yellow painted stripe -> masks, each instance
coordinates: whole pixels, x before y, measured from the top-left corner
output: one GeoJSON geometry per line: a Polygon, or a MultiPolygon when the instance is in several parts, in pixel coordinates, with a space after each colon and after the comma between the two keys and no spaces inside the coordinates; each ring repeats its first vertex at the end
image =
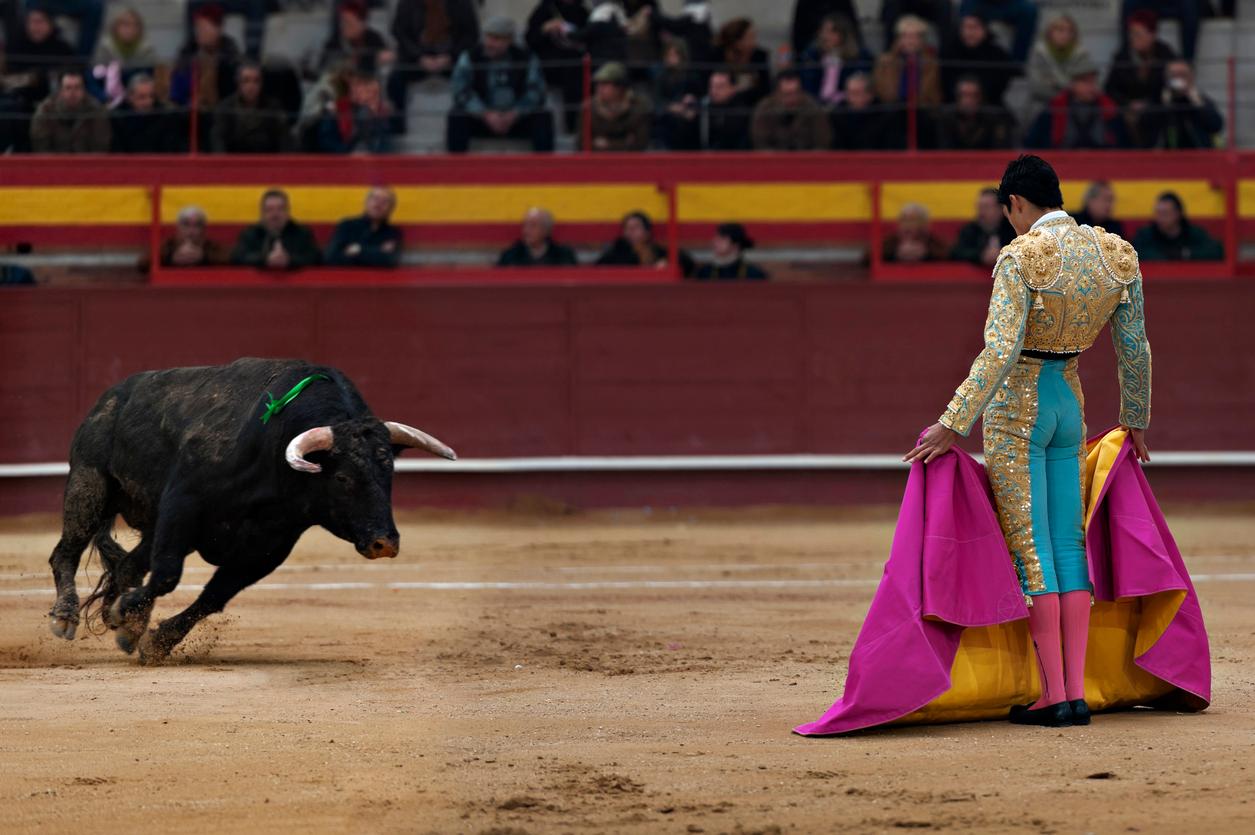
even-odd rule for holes
{"type": "Polygon", "coordinates": [[[1255,180],[1243,180],[1239,182],[1238,197],[1238,213],[1240,217],[1255,217],[1255,180]]]}
{"type": "MultiPolygon", "coordinates": [[[[1164,191],[1175,191],[1182,199],[1190,216],[1197,218],[1219,218],[1225,215],[1225,198],[1223,190],[1213,189],[1208,180],[1156,180],[1112,180],[1112,185],[1117,197],[1116,216],[1142,218],[1151,216],[1155,198],[1164,191]]],[[[976,198],[984,187],[996,187],[998,183],[977,181],[932,181],[928,182],[896,182],[883,184],[882,193],[882,213],[885,218],[894,219],[906,203],[920,203],[928,208],[932,217],[938,220],[967,220],[973,216],[976,198]]],[[[1069,180],[1060,183],[1066,207],[1079,210],[1088,181],[1069,180]]],[[[1249,209],[1255,214],[1255,191],[1253,189],[1249,209]]]]}
{"type": "Polygon", "coordinates": [[[37,188],[9,187],[0,188],[0,225],[108,225],[112,224],[127,225],[148,224],[151,218],[151,208],[148,189],[141,187],[111,187],[41,187],[37,188]]]}
{"type": "Polygon", "coordinates": [[[755,221],[798,222],[849,221],[867,220],[871,215],[870,191],[865,183],[758,183],[754,184],[682,184],[677,189],[677,212],[681,221],[691,222],[755,221]]]}
{"type": "MultiPolygon", "coordinates": [[[[397,187],[398,205],[393,217],[396,222],[411,224],[438,223],[517,223],[529,207],[540,206],[550,209],[560,222],[614,222],[630,211],[641,210],[659,219],[666,216],[666,199],[653,185],[587,185],[445,186],[397,187]]],[[[193,203],[203,208],[213,223],[249,223],[257,221],[259,201],[265,187],[225,186],[177,186],[163,189],[162,214],[164,222],[173,222],[180,207],[193,203]]],[[[366,188],[353,186],[303,186],[286,189],[291,199],[293,216],[305,223],[331,223],[361,211],[366,188]]]]}

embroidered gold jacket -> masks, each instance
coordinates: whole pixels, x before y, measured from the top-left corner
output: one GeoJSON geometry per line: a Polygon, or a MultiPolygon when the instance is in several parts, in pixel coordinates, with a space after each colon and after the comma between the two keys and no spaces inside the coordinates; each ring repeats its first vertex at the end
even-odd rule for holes
{"type": "Polygon", "coordinates": [[[1068,354],[1080,353],[1092,345],[1104,325],[1110,320],[1118,365],[1120,392],[1120,424],[1133,428],[1146,428],[1150,419],[1151,353],[1145,333],[1142,285],[1136,250],[1125,240],[1099,227],[1080,225],[1067,216],[1043,224],[1003,247],[993,271],[994,285],[984,332],[985,345],[939,422],[966,437],[1020,356],[1021,350],[1068,354]]]}

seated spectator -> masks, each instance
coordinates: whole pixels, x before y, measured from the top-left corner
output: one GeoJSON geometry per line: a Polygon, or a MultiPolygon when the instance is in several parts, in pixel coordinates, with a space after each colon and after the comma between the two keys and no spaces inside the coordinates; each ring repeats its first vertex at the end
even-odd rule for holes
{"type": "Polygon", "coordinates": [[[744,252],[752,248],[754,243],[740,223],[726,223],[718,226],[712,244],[712,262],[697,267],[692,277],[698,280],[766,280],[768,277],[765,271],[744,259],[744,252]]]}
{"type": "Polygon", "coordinates": [[[593,77],[594,93],[589,105],[591,126],[591,151],[643,151],[648,147],[651,130],[652,106],[647,99],[630,88],[627,70],[621,63],[611,62],[601,67],[593,77]]]}
{"type": "Polygon", "coordinates": [[[280,153],[291,149],[292,143],[285,115],[280,104],[264,94],[262,70],[257,64],[245,62],[239,66],[236,77],[237,91],[220,102],[214,111],[212,133],[212,150],[217,153],[246,153],[251,154],[280,153]]]}
{"type": "Polygon", "coordinates": [[[996,42],[984,18],[974,14],[969,14],[961,17],[957,34],[945,47],[941,56],[943,93],[949,102],[953,100],[957,83],[961,77],[975,77],[982,88],[984,101],[995,106],[1003,105],[1006,88],[1012,76],[1019,72],[1009,53],[996,42]]]}
{"type": "Polygon", "coordinates": [[[326,250],[325,262],[329,265],[392,268],[398,266],[403,244],[403,231],[389,221],[396,204],[396,195],[389,187],[374,187],[367,193],[363,215],[339,221],[326,250]]]}
{"type": "Polygon", "coordinates": [[[576,129],[583,93],[583,72],[580,62],[585,49],[578,39],[578,32],[588,24],[589,12],[582,0],[540,0],[528,18],[525,42],[541,63],[542,71],[549,86],[558,89],[562,96],[564,120],[568,133],[576,129]]]}
{"type": "Polygon", "coordinates": [[[475,0],[399,0],[395,8],[391,26],[391,34],[396,44],[397,62],[388,79],[387,92],[393,108],[400,118],[398,126],[403,133],[409,85],[434,75],[450,76],[460,56],[476,48],[480,38],[480,29],[475,0]]]}
{"type": "Polygon", "coordinates": [[[552,237],[554,218],[548,210],[540,208],[531,208],[526,213],[522,222],[520,239],[501,253],[497,262],[498,267],[572,266],[577,264],[575,253],[570,247],[556,243],[552,237]]]}
{"type": "Polygon", "coordinates": [[[78,38],[76,52],[79,57],[86,58],[92,55],[96,48],[104,15],[105,0],[31,0],[27,0],[26,8],[37,8],[49,17],[69,17],[77,23],[78,38]]]}
{"type": "Polygon", "coordinates": [[[1175,51],[1167,44],[1156,37],[1158,17],[1152,10],[1142,10],[1130,15],[1126,30],[1127,40],[1114,57],[1105,88],[1106,92],[1122,109],[1128,130],[1133,133],[1135,144],[1144,144],[1137,134],[1140,120],[1147,107],[1160,102],[1165,84],[1165,66],[1177,58],[1175,51]]]}
{"type": "Polygon", "coordinates": [[[1224,119],[1212,99],[1198,89],[1190,63],[1183,60],[1174,60],[1166,66],[1166,80],[1160,103],[1148,106],[1142,113],[1138,133],[1145,147],[1172,149],[1212,148],[1216,145],[1217,135],[1224,129],[1224,119]]]}
{"type": "Polygon", "coordinates": [[[854,73],[871,71],[873,58],[860,44],[850,21],[842,15],[830,14],[822,19],[813,43],[800,53],[796,62],[804,91],[825,107],[832,107],[843,102],[845,82],[854,73]]]}
{"type": "Polygon", "coordinates": [[[671,150],[700,150],[700,111],[701,81],[697,73],[690,69],[686,42],[675,38],[664,47],[662,67],[655,80],[653,101],[656,109],[656,136],[661,147],[671,150]]]}
{"type": "Polygon", "coordinates": [[[1037,5],[1033,0],[962,0],[959,9],[959,17],[978,16],[986,21],[999,21],[1010,25],[1014,30],[1014,38],[1011,54],[1015,62],[1022,65],[1027,59],[1035,35],[1038,14],[1037,5]]]}
{"type": "Polygon", "coordinates": [[[1025,139],[1025,146],[1031,148],[1076,149],[1105,149],[1126,147],[1128,143],[1124,126],[1118,107],[1112,99],[1102,93],[1098,85],[1098,69],[1091,64],[1079,63],[1073,68],[1074,76],[1069,89],[1055,97],[1037,118],[1025,139]]]}
{"type": "MultiPolygon", "coordinates": [[[[1177,19],[1180,23],[1181,44],[1184,59],[1192,64],[1194,62],[1200,21],[1204,4],[1198,0],[1122,0],[1120,25],[1126,32],[1130,18],[1139,11],[1147,10],[1155,12],[1160,17],[1177,19]]],[[[1229,16],[1233,16],[1231,10],[1229,16]]]]}
{"type": "MultiPolygon", "coordinates": [[[[672,16],[658,15],[661,27],[673,40],[685,43],[689,58],[697,64],[708,64],[713,62],[714,48],[714,33],[711,26],[712,12],[712,3],[708,0],[683,0],[683,4],[678,15],[672,16]]],[[[837,0],[837,2],[848,2],[848,0],[837,0]]]]}
{"type": "Polygon", "coordinates": [[[701,131],[701,147],[711,151],[724,151],[747,150],[750,146],[750,109],[746,99],[736,91],[730,71],[719,69],[709,75],[707,95],[701,103],[700,127],[701,131]]]}
{"type": "Polygon", "coordinates": [[[164,103],[157,99],[155,81],[147,74],[140,73],[131,76],[127,86],[126,98],[110,112],[111,130],[111,151],[115,153],[133,153],[154,154],[183,152],[187,146],[187,132],[182,120],[164,103]]]}
{"type": "Polygon", "coordinates": [[[620,0],[626,16],[624,47],[624,64],[629,70],[629,76],[633,84],[646,84],[651,80],[653,68],[660,64],[662,49],[661,13],[658,7],[658,0],[620,0]]]}
{"type": "Polygon", "coordinates": [[[92,61],[92,75],[103,87],[107,101],[114,103],[121,101],[126,93],[125,86],[136,73],[144,73],[151,77],[161,62],[153,48],[146,39],[143,19],[133,7],[125,6],[119,9],[110,22],[106,36],[96,49],[92,61]]]}
{"type": "MultiPolygon", "coordinates": [[[[622,220],[620,234],[598,258],[595,263],[600,266],[666,267],[669,262],[668,248],[654,240],[652,220],[643,212],[638,211],[627,214],[622,220]]],[[[693,272],[694,264],[688,253],[679,252],[679,262],[682,275],[688,276],[693,272]]]]}
{"type": "Polygon", "coordinates": [[[1012,242],[1016,236],[1015,230],[1004,215],[1002,207],[998,199],[998,189],[986,188],[981,191],[976,204],[976,218],[962,227],[950,252],[950,259],[991,267],[996,263],[1002,247],[1012,242]]]}
{"type": "MultiPolygon", "coordinates": [[[[791,45],[794,56],[801,56],[823,39],[822,27],[827,19],[842,18],[846,28],[845,35],[852,40],[852,46],[856,52],[866,53],[863,37],[858,25],[859,16],[853,0],[796,0],[791,27],[791,45]]],[[[807,92],[823,102],[822,97],[808,87],[807,92]]],[[[799,68],[804,67],[804,61],[798,60],[799,68]]],[[[842,78],[840,86],[845,86],[842,78]]]]}
{"type": "Polygon", "coordinates": [[[0,285],[8,286],[25,285],[34,285],[36,282],[34,275],[29,268],[21,265],[0,263],[0,285]]]}
{"type": "Polygon", "coordinates": [[[197,141],[202,149],[211,146],[213,113],[218,104],[236,92],[237,67],[241,57],[239,48],[233,40],[222,32],[223,9],[215,4],[201,4],[193,14],[191,36],[180,51],[170,83],[170,101],[190,108],[194,101],[199,113],[199,134],[197,141]]]}
{"type": "Polygon", "coordinates": [[[628,19],[621,0],[593,0],[587,23],[576,35],[577,40],[582,43],[595,68],[609,62],[622,62],[627,60],[628,19]]]}
{"type": "Polygon", "coordinates": [[[261,217],[259,223],[242,230],[230,257],[230,263],[272,270],[288,270],[317,265],[320,261],[320,252],[313,233],[306,227],[291,220],[289,198],[283,190],[269,189],[263,195],[261,201],[261,217]]]}
{"type": "Polygon", "coordinates": [[[336,5],[337,22],[322,49],[318,64],[318,73],[325,73],[333,67],[347,63],[360,73],[375,75],[380,71],[381,64],[390,62],[392,55],[382,34],[369,26],[367,20],[369,10],[366,0],[340,0],[336,5]]]}
{"type": "Polygon", "coordinates": [[[380,80],[372,75],[358,73],[350,77],[348,95],[337,99],[331,109],[324,111],[319,129],[319,150],[326,153],[385,153],[390,151],[392,112],[384,99],[380,80]]]}
{"type": "Polygon", "coordinates": [[[946,33],[952,31],[953,0],[882,0],[880,16],[884,38],[884,49],[892,48],[897,23],[903,16],[915,16],[929,23],[937,33],[946,33]]]}
{"type": "Polygon", "coordinates": [[[1060,14],[1051,19],[1033,50],[1027,66],[1027,76],[1031,100],[1037,107],[1043,107],[1070,86],[1072,76],[1078,66],[1095,64],[1088,50],[1080,41],[1079,27],[1070,15],[1060,14]]]}
{"type": "Polygon", "coordinates": [[[891,49],[881,54],[876,60],[874,73],[876,98],[882,103],[887,104],[908,102],[910,90],[914,89],[917,103],[923,107],[932,107],[941,103],[940,73],[936,50],[926,42],[928,26],[921,18],[909,15],[899,18],[895,29],[897,36],[891,49]]]}
{"type": "Polygon", "coordinates": [[[777,75],[776,92],[759,102],[755,109],[752,122],[753,145],[756,150],[799,151],[828,149],[831,143],[831,129],[827,112],[813,99],[803,91],[798,71],[786,68],[777,75]]]}
{"type": "Polygon", "coordinates": [[[247,56],[254,61],[260,60],[262,52],[267,16],[275,0],[187,0],[185,11],[185,39],[190,41],[195,25],[195,21],[203,9],[209,8],[220,24],[226,14],[239,14],[245,18],[245,51],[247,56]]]}
{"type": "Polygon", "coordinates": [[[831,119],[832,123],[833,147],[842,150],[900,150],[905,148],[906,121],[904,112],[899,107],[887,107],[876,101],[872,89],[872,82],[869,76],[859,73],[847,78],[845,90],[845,100],[833,110],[831,119]]]}
{"type": "Polygon", "coordinates": [[[50,80],[57,70],[74,62],[74,50],[63,38],[49,15],[38,7],[26,10],[20,28],[9,32],[6,54],[0,54],[0,111],[6,114],[0,120],[0,153],[8,150],[25,151],[30,149],[30,117],[39,103],[48,97],[51,87],[50,80]]]}
{"type": "Polygon", "coordinates": [[[1072,215],[1078,224],[1100,227],[1124,238],[1124,227],[1121,221],[1114,218],[1115,193],[1109,182],[1100,180],[1091,183],[1084,194],[1082,210],[1072,215]]]}
{"type": "Polygon", "coordinates": [[[940,148],[952,150],[981,150],[1009,148],[1015,125],[1014,119],[1006,107],[984,104],[982,84],[975,76],[960,77],[956,85],[957,91],[955,104],[944,109],[940,118],[938,143],[940,148]]]}
{"type": "Polygon", "coordinates": [[[927,209],[919,203],[908,203],[900,210],[896,230],[884,238],[882,252],[884,262],[916,262],[946,260],[948,253],[948,248],[942,240],[930,231],[930,217],[927,209]]]}
{"type": "Polygon", "coordinates": [[[1169,191],[1160,195],[1155,202],[1153,222],[1138,231],[1132,243],[1141,260],[1150,261],[1175,260],[1221,260],[1224,256],[1223,245],[1210,236],[1205,230],[1189,221],[1179,196],[1169,191]]]}
{"type": "MultiPolygon", "coordinates": [[[[159,252],[160,265],[164,268],[185,267],[200,267],[226,264],[227,254],[221,245],[207,238],[207,216],[203,209],[196,206],[184,206],[177,215],[175,234],[162,243],[159,252]]],[[[139,271],[147,273],[150,268],[150,253],[144,252],[139,263],[139,271]]]]}
{"type": "Polygon", "coordinates": [[[730,73],[735,91],[751,108],[771,91],[770,61],[768,53],[757,46],[756,33],[752,20],[741,17],[730,20],[721,27],[715,42],[715,61],[730,73]]]}
{"type": "Polygon", "coordinates": [[[483,42],[460,54],[452,78],[453,108],[447,118],[447,150],[455,153],[466,152],[472,136],[530,138],[534,152],[547,152],[553,149],[553,115],[545,108],[546,89],[537,59],[526,49],[514,44],[514,23],[508,18],[494,17],[485,24],[483,42]]]}
{"type": "Polygon", "coordinates": [[[109,150],[111,134],[108,113],[104,107],[87,93],[83,73],[75,68],[60,73],[58,89],[38,106],[31,124],[31,149],[37,153],[104,153],[109,150]]]}

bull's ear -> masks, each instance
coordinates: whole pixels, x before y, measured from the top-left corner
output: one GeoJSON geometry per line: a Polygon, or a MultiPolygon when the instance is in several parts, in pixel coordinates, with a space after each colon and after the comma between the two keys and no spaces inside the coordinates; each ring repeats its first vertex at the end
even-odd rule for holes
{"type": "Polygon", "coordinates": [[[285,459],[291,468],[298,471],[313,473],[321,472],[321,466],[307,460],[305,456],[316,451],[332,449],[334,438],[332,430],[329,426],[319,426],[305,431],[294,437],[287,447],[285,453],[285,459]]]}

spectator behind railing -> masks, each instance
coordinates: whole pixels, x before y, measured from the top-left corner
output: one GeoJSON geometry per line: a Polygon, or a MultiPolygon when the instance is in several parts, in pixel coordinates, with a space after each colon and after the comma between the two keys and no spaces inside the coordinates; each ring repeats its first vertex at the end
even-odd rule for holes
{"type": "Polygon", "coordinates": [[[1082,210],[1072,215],[1077,223],[1101,228],[1123,237],[1125,236],[1123,223],[1113,217],[1115,202],[1115,192],[1109,182],[1101,180],[1090,183],[1083,197],[1082,210]]]}
{"type": "Polygon", "coordinates": [[[946,260],[948,255],[948,248],[943,240],[931,232],[929,211],[922,205],[917,203],[907,203],[900,209],[896,230],[883,238],[882,253],[884,262],[916,262],[946,260]]]}
{"type": "Polygon", "coordinates": [[[317,73],[322,74],[341,64],[348,63],[359,72],[374,75],[380,72],[381,65],[391,63],[394,56],[382,34],[367,24],[368,8],[366,0],[340,0],[336,5],[337,23],[323,45],[318,61],[317,73]]]}
{"type": "Polygon", "coordinates": [[[904,113],[900,107],[883,105],[876,101],[872,88],[872,81],[867,75],[859,73],[851,76],[847,79],[845,90],[845,100],[832,111],[832,125],[833,147],[840,150],[900,150],[905,148],[906,121],[904,113]]]}
{"type": "Polygon", "coordinates": [[[452,78],[453,107],[447,118],[447,149],[453,153],[466,152],[472,136],[529,138],[535,152],[553,151],[554,129],[552,114],[545,108],[546,90],[537,59],[525,48],[514,44],[515,27],[512,20],[496,16],[485,24],[483,42],[460,54],[452,78]]]}
{"type": "Polygon", "coordinates": [[[622,62],[627,60],[627,31],[628,21],[621,0],[593,0],[586,25],[576,35],[578,41],[583,44],[594,68],[612,61],[622,62]]]}
{"type": "Polygon", "coordinates": [[[879,101],[886,104],[907,102],[912,87],[920,107],[931,108],[941,103],[940,72],[936,50],[927,43],[928,25],[920,18],[908,14],[898,20],[895,29],[897,35],[892,48],[877,57],[874,72],[876,97],[879,101]]]}
{"type": "Polygon", "coordinates": [[[1091,63],[1079,62],[1072,67],[1074,75],[1069,88],[1055,97],[1037,118],[1023,142],[1027,148],[1047,148],[1061,150],[1122,148],[1128,145],[1126,129],[1117,104],[1109,97],[1102,93],[1098,85],[1098,68],[1091,63]]]}
{"type": "Polygon", "coordinates": [[[959,8],[959,17],[978,16],[987,21],[998,21],[1011,25],[1014,31],[1014,38],[1011,53],[1014,61],[1021,65],[1027,60],[1036,30],[1038,14],[1037,3],[1032,0],[963,0],[959,8]]]}
{"type": "MultiPolygon", "coordinates": [[[[668,249],[655,240],[653,232],[653,223],[647,214],[641,211],[634,211],[624,216],[620,229],[620,234],[602,253],[595,262],[600,266],[625,266],[662,268],[668,265],[668,249]]],[[[682,275],[687,276],[692,274],[695,264],[687,253],[679,252],[679,262],[682,275]]]]}
{"type": "Polygon", "coordinates": [[[1009,111],[1001,105],[987,105],[983,98],[983,89],[979,79],[973,75],[959,78],[956,87],[955,104],[942,109],[938,127],[938,147],[948,150],[984,150],[1009,148],[1015,128],[1015,120],[1009,111]]]}
{"type": "MultiPolygon", "coordinates": [[[[159,262],[162,268],[179,268],[213,266],[227,263],[227,254],[223,247],[207,237],[207,216],[204,210],[197,206],[185,206],[178,211],[174,236],[162,242],[159,251],[159,262]]],[[[151,254],[146,251],[139,260],[138,268],[140,272],[149,273],[151,265],[151,254]]]]}
{"type": "Polygon", "coordinates": [[[111,134],[108,113],[104,107],[87,93],[84,75],[80,69],[69,69],[60,73],[58,87],[37,109],[31,123],[31,148],[36,153],[104,153],[109,150],[111,134]]]}
{"type": "Polygon", "coordinates": [[[146,39],[144,21],[133,6],[122,6],[115,12],[109,24],[106,36],[98,45],[92,59],[92,75],[103,88],[107,102],[117,104],[126,94],[126,86],[134,75],[142,73],[152,76],[161,64],[156,52],[146,39]]]}
{"type": "Polygon", "coordinates": [[[261,213],[260,222],[241,231],[230,257],[231,264],[270,270],[290,270],[320,264],[321,255],[312,230],[291,220],[289,198],[283,190],[270,189],[263,194],[260,205],[261,213]]]}
{"type": "Polygon", "coordinates": [[[578,38],[579,31],[588,24],[589,13],[582,0],[540,0],[528,18],[525,40],[527,45],[540,61],[548,85],[559,90],[562,98],[564,121],[568,133],[575,130],[583,97],[583,69],[580,62],[585,50],[578,38]]]}
{"type": "MultiPolygon", "coordinates": [[[[870,72],[873,64],[871,55],[859,42],[854,25],[842,14],[829,14],[823,17],[810,45],[799,53],[795,63],[800,73],[803,89],[822,105],[830,108],[844,101],[844,86],[849,77],[857,72],[870,72]]],[[[797,13],[800,14],[804,0],[799,0],[797,13]]]]}
{"type": "Polygon", "coordinates": [[[664,49],[662,65],[653,86],[653,102],[656,109],[654,136],[659,147],[670,150],[697,150],[701,148],[700,123],[702,84],[700,76],[690,66],[687,43],[682,40],[673,38],[664,49]]]}
{"type": "MultiPolygon", "coordinates": [[[[1145,10],[1153,11],[1160,17],[1177,19],[1181,25],[1181,37],[1183,58],[1192,64],[1194,60],[1201,13],[1204,3],[1200,0],[1122,0],[1121,7],[1120,26],[1127,31],[1128,21],[1137,12],[1145,10]]],[[[1231,9],[1228,16],[1232,16],[1231,9]]]]}
{"type": "Polygon", "coordinates": [[[275,0],[187,0],[185,8],[185,31],[190,41],[195,26],[195,22],[202,9],[211,8],[220,26],[226,14],[239,14],[245,18],[245,52],[250,59],[259,61],[262,54],[267,16],[275,0]]]}
{"type": "Polygon", "coordinates": [[[702,100],[701,115],[701,146],[708,151],[730,151],[747,150],[750,146],[750,114],[747,101],[735,88],[731,73],[724,69],[717,69],[709,75],[707,96],[702,100]]]}
{"type": "Polygon", "coordinates": [[[712,15],[711,2],[707,0],[684,0],[679,14],[673,17],[665,16],[660,18],[661,24],[665,31],[674,40],[680,41],[685,44],[689,58],[696,63],[707,64],[714,60],[714,33],[711,25],[712,15]]]}
{"type": "Polygon", "coordinates": [[[743,226],[738,223],[726,223],[718,226],[712,244],[712,262],[698,266],[691,277],[697,280],[714,280],[718,281],[739,280],[767,280],[768,274],[758,266],[745,260],[744,252],[752,248],[754,243],[743,226]]]}
{"type": "Polygon", "coordinates": [[[48,15],[38,9],[29,11],[20,19],[14,14],[15,23],[8,31],[8,43],[0,46],[0,63],[0,153],[29,151],[30,118],[36,107],[49,93],[51,76],[54,71],[75,61],[73,50],[60,36],[48,15]]]}
{"type": "Polygon", "coordinates": [[[1186,60],[1174,60],[1166,66],[1166,80],[1160,103],[1148,106],[1141,116],[1138,133],[1145,147],[1173,149],[1215,148],[1217,136],[1224,128],[1224,118],[1212,100],[1198,89],[1191,66],[1186,60]]]}
{"type": "Polygon", "coordinates": [[[223,9],[215,4],[200,4],[192,14],[191,38],[181,48],[171,80],[170,98],[172,102],[190,108],[194,103],[198,111],[199,123],[197,142],[201,149],[210,147],[212,131],[212,113],[219,103],[236,93],[236,75],[241,56],[240,51],[234,40],[222,32],[223,9]]]}
{"type": "Polygon", "coordinates": [[[325,263],[332,266],[350,266],[392,268],[398,266],[403,245],[403,231],[389,221],[396,206],[396,195],[390,188],[379,186],[368,190],[362,215],[342,220],[337,225],[325,253],[325,263]]]}
{"type": "Polygon", "coordinates": [[[27,0],[26,9],[37,9],[52,18],[59,17],[68,17],[76,21],[78,29],[78,37],[76,53],[79,57],[86,59],[95,51],[103,19],[105,0],[27,0]]]}
{"type": "Polygon", "coordinates": [[[249,61],[239,65],[236,78],[237,91],[220,102],[213,113],[212,150],[217,153],[273,154],[291,150],[293,144],[282,105],[263,91],[263,75],[260,66],[249,61]]]}
{"type": "Polygon", "coordinates": [[[736,92],[748,107],[752,107],[771,92],[770,58],[766,51],[758,47],[756,30],[752,21],[744,17],[731,19],[721,27],[715,42],[716,55],[715,60],[723,65],[729,72],[736,92]]]}
{"type": "Polygon", "coordinates": [[[799,73],[793,69],[786,69],[777,74],[775,92],[759,102],[755,109],[752,122],[753,145],[756,150],[791,151],[827,150],[831,144],[831,128],[828,112],[802,89],[799,73]]]}
{"type": "Polygon", "coordinates": [[[1205,229],[1190,222],[1180,197],[1172,191],[1161,193],[1156,201],[1152,223],[1138,231],[1132,242],[1140,259],[1146,261],[1179,260],[1221,260],[1224,256],[1223,245],[1208,234],[1205,229]]]}
{"type": "Polygon", "coordinates": [[[977,199],[975,219],[962,227],[949,255],[952,260],[967,261],[980,266],[991,267],[996,263],[1002,247],[1012,242],[1016,236],[1015,231],[1005,216],[998,198],[998,189],[986,188],[981,191],[977,199]]]}
{"type": "Polygon", "coordinates": [[[1140,134],[1141,118],[1148,108],[1160,102],[1165,84],[1165,66],[1177,57],[1176,52],[1166,43],[1157,38],[1158,15],[1153,11],[1145,9],[1132,14],[1128,19],[1126,42],[1113,58],[1105,89],[1107,94],[1120,106],[1132,143],[1137,146],[1146,145],[1145,139],[1140,134]]]}
{"type": "MultiPolygon", "coordinates": [[[[834,18],[841,18],[845,24],[846,43],[855,53],[845,56],[851,60],[856,54],[868,52],[858,23],[859,17],[853,0],[796,0],[791,27],[791,48],[796,62],[800,65],[807,63],[801,56],[824,40],[822,29],[825,21],[834,18]]],[[[823,97],[808,87],[808,93],[822,101],[823,97]]],[[[844,86],[842,78],[840,87],[844,86]]]]}
{"type": "MultiPolygon", "coordinates": [[[[475,48],[480,38],[480,28],[474,0],[398,0],[390,27],[397,51],[397,63],[388,79],[388,96],[397,114],[406,113],[409,85],[433,75],[450,76],[458,57],[475,48]]],[[[405,132],[404,118],[396,126],[400,132],[405,132]]]]}
{"type": "Polygon", "coordinates": [[[554,242],[552,235],[554,220],[553,215],[546,209],[535,207],[526,212],[521,225],[521,237],[513,244],[501,252],[497,261],[497,267],[572,266],[577,264],[575,253],[570,247],[554,242]]]}
{"type": "Polygon", "coordinates": [[[1059,14],[1049,21],[1031,54],[1027,68],[1027,76],[1031,100],[1037,107],[1045,107],[1053,99],[1068,88],[1077,67],[1093,65],[1093,60],[1088,50],[1080,41],[1079,29],[1074,18],[1067,14],[1059,14]]]}
{"type": "Polygon", "coordinates": [[[1006,87],[1018,70],[1009,52],[996,43],[985,19],[975,14],[967,14],[960,18],[958,30],[954,37],[944,44],[941,59],[942,68],[941,75],[943,95],[948,102],[954,101],[956,87],[960,77],[975,77],[982,88],[984,101],[992,106],[1003,106],[1006,87]]]}
{"type": "Polygon", "coordinates": [[[155,80],[147,74],[139,73],[131,76],[127,88],[126,98],[110,112],[111,130],[112,134],[110,150],[115,153],[134,153],[151,154],[179,153],[187,151],[187,128],[181,113],[176,113],[165,103],[158,99],[155,80]]]}
{"type": "Polygon", "coordinates": [[[359,72],[350,77],[348,94],[337,99],[331,109],[324,111],[319,129],[319,150],[328,153],[385,153],[390,150],[392,113],[383,95],[381,82],[375,76],[359,72]]]}
{"type": "Polygon", "coordinates": [[[880,15],[884,37],[884,49],[889,50],[893,46],[898,21],[904,16],[915,16],[929,24],[938,35],[943,38],[953,30],[953,0],[882,0],[880,15]]]}
{"type": "Polygon", "coordinates": [[[652,106],[647,98],[630,88],[628,72],[619,62],[610,62],[601,67],[593,77],[594,89],[592,100],[588,104],[589,110],[591,147],[584,150],[603,151],[643,151],[647,149],[651,132],[652,106]]]}

